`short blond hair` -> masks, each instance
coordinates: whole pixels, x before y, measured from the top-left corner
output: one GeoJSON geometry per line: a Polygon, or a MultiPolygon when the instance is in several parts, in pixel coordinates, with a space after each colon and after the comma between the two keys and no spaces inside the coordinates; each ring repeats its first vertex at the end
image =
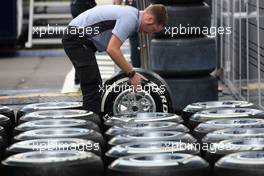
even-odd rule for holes
{"type": "Polygon", "coordinates": [[[145,10],[145,12],[150,14],[154,16],[155,19],[157,24],[164,26],[166,26],[168,23],[168,15],[167,10],[165,6],[161,4],[156,4],[148,6],[145,10]]]}

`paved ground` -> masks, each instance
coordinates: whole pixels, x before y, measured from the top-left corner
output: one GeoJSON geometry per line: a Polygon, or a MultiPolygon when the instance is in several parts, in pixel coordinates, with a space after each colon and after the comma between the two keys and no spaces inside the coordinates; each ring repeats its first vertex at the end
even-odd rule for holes
{"type": "Polygon", "coordinates": [[[0,58],[0,90],[5,90],[38,89],[58,89],[63,85],[64,78],[67,73],[71,68],[71,64],[69,60],[62,54],[61,56],[24,56],[20,57],[20,56],[12,58],[0,58]]]}
{"type": "MultiPolygon", "coordinates": [[[[45,92],[49,91],[53,91],[60,92],[61,91],[65,93],[70,92],[76,92],[77,90],[73,83],[74,73],[72,66],[69,60],[62,49],[43,49],[41,50],[24,50],[18,51],[16,57],[4,57],[0,58],[0,95],[10,94],[22,92],[32,91],[38,92],[38,90],[42,90],[45,92]]],[[[105,80],[112,76],[118,69],[114,64],[110,57],[105,53],[97,53],[97,59],[99,67],[103,80],[105,80]]],[[[129,46],[127,41],[122,49],[125,54],[126,58],[130,59],[129,58],[129,46]]]]}

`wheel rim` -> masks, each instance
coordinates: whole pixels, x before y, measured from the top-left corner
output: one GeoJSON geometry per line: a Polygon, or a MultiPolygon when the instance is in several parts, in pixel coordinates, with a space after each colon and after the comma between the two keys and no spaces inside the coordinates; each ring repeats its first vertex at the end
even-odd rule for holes
{"type": "Polygon", "coordinates": [[[126,90],[119,94],[117,98],[116,98],[114,102],[113,111],[114,115],[125,114],[137,113],[142,112],[155,112],[156,110],[156,104],[152,96],[146,92],[140,92],[136,93],[129,91],[131,90],[126,90]]]}

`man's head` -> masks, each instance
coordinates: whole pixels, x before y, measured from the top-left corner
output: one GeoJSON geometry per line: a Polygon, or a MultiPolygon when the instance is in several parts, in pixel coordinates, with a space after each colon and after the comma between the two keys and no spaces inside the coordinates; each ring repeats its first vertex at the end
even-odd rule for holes
{"type": "Polygon", "coordinates": [[[167,11],[165,6],[160,4],[154,4],[156,5],[151,5],[147,7],[144,11],[144,12],[141,24],[141,31],[146,33],[150,33],[160,32],[167,24],[168,20],[168,16],[167,11]]]}

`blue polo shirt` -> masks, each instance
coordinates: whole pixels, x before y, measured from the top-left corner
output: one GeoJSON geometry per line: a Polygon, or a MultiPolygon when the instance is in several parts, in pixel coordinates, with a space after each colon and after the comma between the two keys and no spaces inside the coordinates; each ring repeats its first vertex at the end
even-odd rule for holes
{"type": "Polygon", "coordinates": [[[78,16],[70,22],[69,26],[73,26],[78,28],[87,29],[85,37],[89,40],[91,40],[96,47],[99,52],[106,50],[111,37],[113,34],[117,37],[123,42],[132,35],[136,32],[139,32],[140,28],[141,20],[142,20],[143,12],[135,8],[130,6],[108,5],[101,5],[103,6],[98,6],[88,10],[84,12],[78,16]]]}

